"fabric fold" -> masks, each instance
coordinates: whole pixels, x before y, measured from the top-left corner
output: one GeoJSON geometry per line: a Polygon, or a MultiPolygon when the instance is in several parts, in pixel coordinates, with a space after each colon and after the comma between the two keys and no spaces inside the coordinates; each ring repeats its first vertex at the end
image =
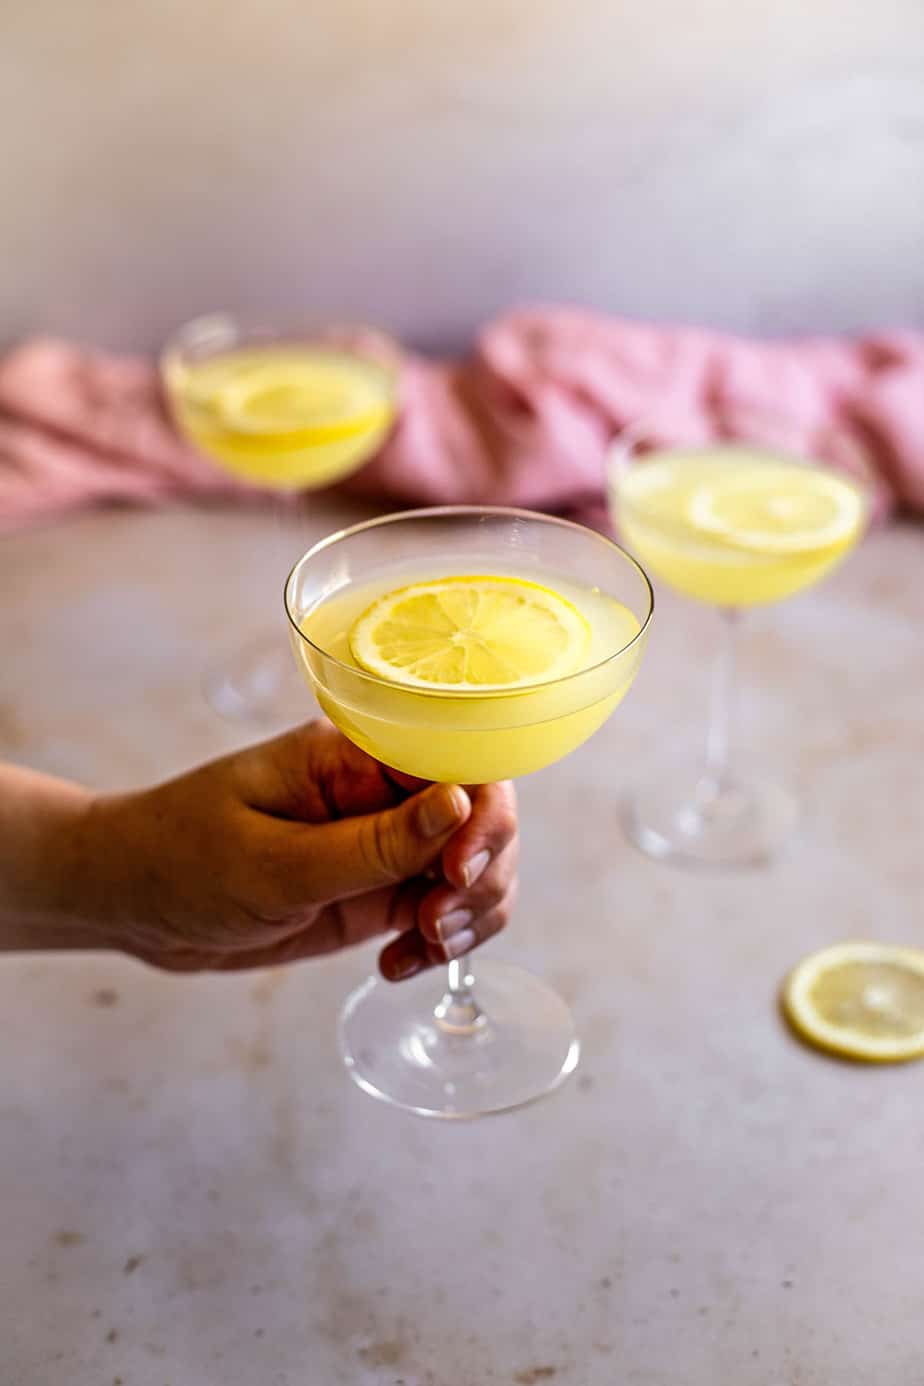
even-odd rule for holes
{"type": "MultiPolygon", "coordinates": [[[[908,331],[883,332],[856,339],[814,338],[763,342],[700,329],[631,322],[576,308],[542,306],[511,311],[484,327],[467,358],[434,361],[408,352],[401,356],[401,407],[398,423],[382,451],[346,484],[346,489],[386,504],[492,503],[574,514],[599,525],[605,524],[605,458],[613,438],[627,430],[645,446],[684,446],[734,438],[815,453],[837,465],[852,466],[861,455],[875,474],[880,514],[898,507],[924,513],[924,334],[908,331]]],[[[183,442],[170,422],[154,362],[106,354],[52,338],[27,341],[0,358],[0,530],[6,532],[101,502],[153,505],[185,497],[204,501],[259,499],[265,494],[234,479],[183,442]]]]}

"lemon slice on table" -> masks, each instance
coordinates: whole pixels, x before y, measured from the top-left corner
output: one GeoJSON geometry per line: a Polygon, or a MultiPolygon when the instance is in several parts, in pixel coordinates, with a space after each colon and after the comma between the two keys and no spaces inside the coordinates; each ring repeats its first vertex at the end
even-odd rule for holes
{"type": "Polygon", "coordinates": [[[589,623],[573,604],[545,586],[513,576],[454,576],[404,587],[382,596],[357,619],[349,634],[350,651],[360,667],[387,680],[422,689],[454,691],[510,690],[566,676],[581,667],[592,641],[589,623]]]}
{"type": "Polygon", "coordinates": [[[695,527],[733,546],[765,553],[788,553],[809,552],[852,541],[863,519],[863,503],[856,486],[834,475],[809,466],[775,466],[768,464],[759,467],[760,474],[721,478],[697,488],[690,497],[688,515],[695,527]]]}
{"type": "Polygon", "coordinates": [[[784,984],[781,1000],[785,1015],[796,1032],[814,1046],[842,1056],[869,1062],[900,1062],[924,1056],[924,950],[866,942],[846,942],[814,953],[797,965],[784,984]]]}
{"type": "Polygon", "coordinates": [[[331,441],[379,426],[390,413],[390,387],[386,374],[376,366],[339,353],[319,352],[286,357],[251,366],[229,379],[216,390],[212,404],[225,426],[237,432],[257,435],[307,433],[319,442],[331,441]]]}

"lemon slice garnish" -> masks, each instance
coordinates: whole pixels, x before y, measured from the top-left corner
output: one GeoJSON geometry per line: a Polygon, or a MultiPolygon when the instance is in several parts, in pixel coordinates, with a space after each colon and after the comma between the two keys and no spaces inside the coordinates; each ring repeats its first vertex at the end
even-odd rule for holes
{"type": "Polygon", "coordinates": [[[400,588],[379,598],[353,625],[348,638],[352,655],[360,667],[383,678],[412,687],[450,691],[479,690],[509,690],[566,676],[581,667],[591,644],[590,624],[571,602],[544,586],[514,576],[451,576],[400,588]]]}
{"type": "Polygon", "coordinates": [[[734,546],[759,552],[788,553],[809,552],[849,542],[856,536],[863,518],[863,502],[856,487],[834,475],[809,466],[778,466],[764,464],[744,476],[720,478],[695,489],[689,500],[688,518],[698,529],[734,546]]]}
{"type": "Polygon", "coordinates": [[[219,384],[210,403],[224,425],[235,432],[258,435],[310,434],[316,441],[331,441],[378,426],[390,412],[390,385],[385,372],[372,364],[344,354],[318,351],[248,365],[219,384]]]}
{"type": "Polygon", "coordinates": [[[866,942],[846,942],[817,952],[802,961],[786,980],[781,997],[784,1013],[795,1031],[809,1043],[839,1055],[868,1062],[900,1062],[924,1056],[924,950],[866,942]]]}

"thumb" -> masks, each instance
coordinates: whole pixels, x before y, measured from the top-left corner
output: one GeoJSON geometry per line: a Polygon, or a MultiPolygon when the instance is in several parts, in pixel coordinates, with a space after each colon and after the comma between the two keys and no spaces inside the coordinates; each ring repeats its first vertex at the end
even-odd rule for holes
{"type": "Polygon", "coordinates": [[[302,904],[306,895],[317,903],[341,899],[396,883],[422,873],[438,856],[448,839],[469,817],[473,807],[466,791],[458,785],[435,785],[405,800],[401,805],[372,814],[351,817],[309,828],[310,840],[302,839],[300,870],[293,874],[293,886],[298,889],[297,877],[301,877],[302,904]]]}

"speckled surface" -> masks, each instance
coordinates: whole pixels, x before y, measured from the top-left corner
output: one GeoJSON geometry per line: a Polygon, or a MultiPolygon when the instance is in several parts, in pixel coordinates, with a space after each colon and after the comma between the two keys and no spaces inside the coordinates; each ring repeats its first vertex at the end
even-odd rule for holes
{"type": "MultiPolygon", "coordinates": [[[[924,639],[924,547],[920,530],[876,534],[852,562],[814,594],[755,618],[743,641],[742,739],[800,788],[805,810],[800,832],[783,861],[762,873],[725,877],[683,874],[645,861],[620,839],[618,797],[655,752],[690,743],[700,727],[714,627],[709,614],[662,595],[646,666],[626,705],[587,749],[521,786],[524,851],[522,905],[496,955],[520,958],[553,980],[575,1007],[585,1047],[580,1072],[556,1097],[514,1115],[448,1127],[407,1117],[362,1097],[340,1070],[334,1042],[338,1002],[371,961],[361,953],[279,974],[171,979],[114,956],[30,957],[0,962],[0,1384],[7,1386],[726,1386],[915,1386],[924,1380],[924,1284],[919,1197],[924,1130],[924,1065],[870,1072],[823,1059],[794,1044],[776,1017],[774,995],[785,970],[808,949],[851,934],[924,943],[924,639]]],[[[297,538],[269,516],[171,512],[95,515],[0,546],[0,754],[111,787],[142,783],[251,738],[253,730],[219,722],[200,699],[197,676],[209,656],[280,616],[279,583],[297,538]]],[[[322,503],[305,533],[321,533],[360,512],[322,503]]],[[[289,690],[293,719],[307,701],[294,679],[289,690]]]]}

